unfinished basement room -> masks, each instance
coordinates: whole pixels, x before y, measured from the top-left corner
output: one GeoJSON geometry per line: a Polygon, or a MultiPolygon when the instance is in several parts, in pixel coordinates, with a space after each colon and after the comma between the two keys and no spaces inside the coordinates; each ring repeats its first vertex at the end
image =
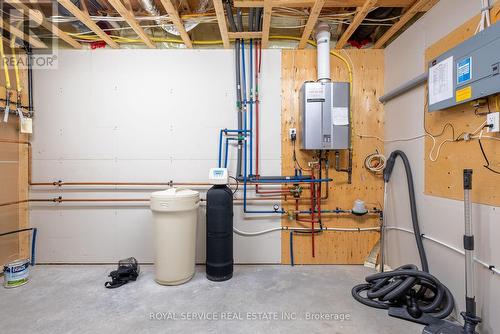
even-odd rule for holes
{"type": "Polygon", "coordinates": [[[500,1],[492,0],[0,0],[0,283],[0,334],[202,333],[463,334],[500,334],[500,1]]]}

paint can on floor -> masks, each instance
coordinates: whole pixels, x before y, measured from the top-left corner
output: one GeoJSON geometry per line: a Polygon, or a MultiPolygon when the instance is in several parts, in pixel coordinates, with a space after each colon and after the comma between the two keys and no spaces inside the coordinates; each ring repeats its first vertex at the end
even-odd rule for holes
{"type": "Polygon", "coordinates": [[[21,260],[17,260],[13,262],[4,265],[3,274],[4,272],[4,288],[13,288],[21,286],[27,283],[29,279],[29,269],[30,261],[26,259],[21,260]]]}

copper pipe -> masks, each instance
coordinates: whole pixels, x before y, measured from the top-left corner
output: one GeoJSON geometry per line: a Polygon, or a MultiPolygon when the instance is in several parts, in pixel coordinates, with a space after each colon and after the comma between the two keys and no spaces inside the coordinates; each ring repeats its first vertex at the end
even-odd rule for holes
{"type": "Polygon", "coordinates": [[[24,203],[28,202],[28,200],[17,200],[19,201],[14,201],[10,202],[0,203],[0,207],[8,206],[13,205],[24,203]]]}
{"type": "MultiPolygon", "coordinates": [[[[77,185],[86,186],[213,186],[210,183],[194,182],[131,182],[73,182],[55,181],[53,182],[30,182],[30,185],[35,186],[56,186],[60,187],[65,186],[79,186],[77,185]]],[[[267,183],[264,185],[282,185],[282,183],[277,182],[275,183],[267,183]]],[[[259,183],[253,182],[247,182],[247,184],[252,185],[256,185],[259,183]]],[[[230,183],[231,186],[235,186],[237,183],[230,183]]],[[[297,183],[307,183],[307,181],[301,181],[297,183]]]]}

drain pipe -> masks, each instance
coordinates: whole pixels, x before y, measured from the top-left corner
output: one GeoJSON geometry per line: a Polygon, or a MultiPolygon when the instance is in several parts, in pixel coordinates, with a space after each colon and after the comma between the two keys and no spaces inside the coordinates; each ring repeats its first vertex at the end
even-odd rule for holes
{"type": "Polygon", "coordinates": [[[330,73],[330,38],[331,34],[329,25],[325,22],[321,22],[317,24],[316,29],[317,57],[317,81],[324,82],[331,82],[330,73]]]}
{"type": "MultiPolygon", "coordinates": [[[[241,70],[240,67],[240,40],[236,39],[234,44],[235,48],[235,61],[236,83],[236,91],[237,99],[236,103],[237,107],[237,126],[238,130],[241,130],[243,126],[242,109],[241,70]]],[[[224,5],[225,5],[226,13],[231,30],[235,32],[239,30],[234,19],[232,11],[232,7],[230,1],[226,1],[224,5]]],[[[237,146],[237,158],[236,177],[241,179],[242,175],[242,140],[240,139],[237,146]]],[[[238,136],[241,137],[241,132],[238,136]]]]}
{"type": "Polygon", "coordinates": [[[381,103],[385,103],[411,90],[427,82],[428,78],[428,73],[426,72],[404,83],[380,97],[379,100],[381,103]]]}

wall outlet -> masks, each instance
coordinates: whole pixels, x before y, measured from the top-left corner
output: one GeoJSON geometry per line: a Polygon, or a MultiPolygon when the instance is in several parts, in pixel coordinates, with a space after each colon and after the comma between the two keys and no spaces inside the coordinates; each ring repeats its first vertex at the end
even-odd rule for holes
{"type": "Polygon", "coordinates": [[[289,137],[291,140],[295,140],[296,138],[297,133],[296,128],[290,128],[289,131],[289,137]]]}
{"type": "Polygon", "coordinates": [[[500,132],[500,112],[495,112],[487,114],[486,119],[487,117],[486,121],[488,126],[488,132],[500,132]]]}

